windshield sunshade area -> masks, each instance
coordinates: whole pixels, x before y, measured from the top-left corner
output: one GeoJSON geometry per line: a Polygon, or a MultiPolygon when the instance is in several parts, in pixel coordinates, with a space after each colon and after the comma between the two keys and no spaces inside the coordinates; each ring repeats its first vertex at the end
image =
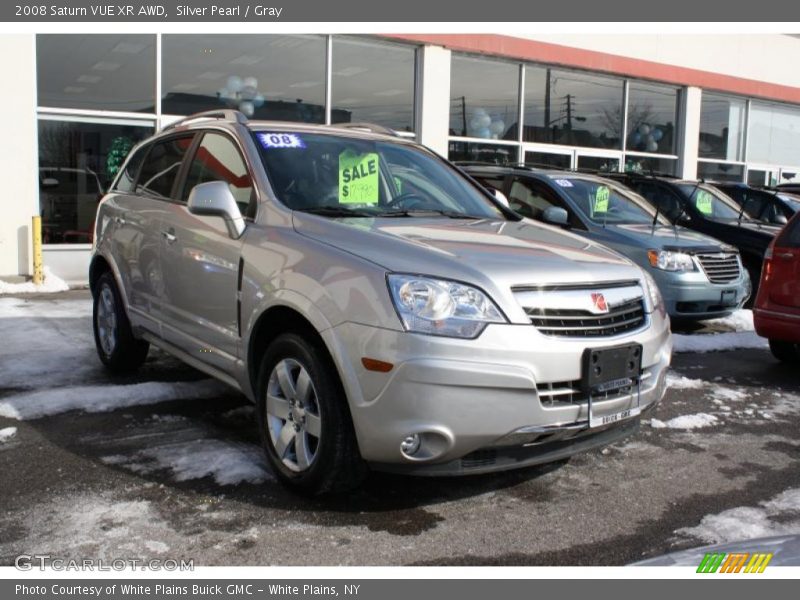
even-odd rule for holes
{"type": "MultiPolygon", "coordinates": [[[[697,210],[705,218],[716,221],[726,221],[739,219],[741,210],[732,199],[711,187],[705,186],[699,186],[691,184],[680,184],[679,186],[687,195],[691,194],[689,201],[697,210]]],[[[744,220],[750,220],[747,216],[744,220]]]]}
{"type": "Polygon", "coordinates": [[[261,131],[254,134],[266,171],[278,200],[290,209],[334,217],[400,217],[421,216],[461,218],[507,218],[479,189],[442,161],[430,154],[407,144],[361,139],[353,137],[299,132],[277,132],[261,131]]]}
{"type": "MultiPolygon", "coordinates": [[[[632,192],[626,192],[607,182],[573,177],[571,178],[559,178],[554,181],[573,201],[584,215],[593,222],[599,224],[638,224],[643,223],[652,224],[656,215],[655,211],[644,199],[639,197],[632,192]]],[[[668,224],[667,219],[660,215],[657,222],[661,224],[668,224]]]]}

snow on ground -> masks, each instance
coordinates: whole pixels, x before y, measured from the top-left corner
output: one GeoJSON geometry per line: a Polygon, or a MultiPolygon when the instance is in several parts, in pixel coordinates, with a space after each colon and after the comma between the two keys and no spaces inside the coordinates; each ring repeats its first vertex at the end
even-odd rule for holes
{"type": "Polygon", "coordinates": [[[216,381],[202,380],[193,382],[149,382],[126,385],[110,385],[80,386],[39,390],[8,396],[0,401],[0,416],[21,420],[34,419],[74,410],[82,410],[88,412],[105,412],[136,405],[145,405],[180,399],[199,399],[212,398],[230,392],[228,387],[216,381]]]}
{"type": "Polygon", "coordinates": [[[235,485],[243,482],[260,483],[271,478],[267,470],[262,450],[254,444],[229,442],[216,439],[201,439],[146,448],[131,456],[113,455],[101,458],[107,464],[121,466],[136,473],[146,474],[165,469],[170,470],[177,481],[182,481],[212,476],[219,485],[235,485]]]}
{"type": "Polygon", "coordinates": [[[755,538],[800,533],[800,489],[796,488],[787,490],[767,501],[761,502],[758,507],[736,507],[717,514],[704,516],[698,526],[678,529],[675,533],[681,536],[694,537],[705,543],[720,543],[733,542],[755,538]]]}
{"type": "Polygon", "coordinates": [[[716,319],[711,319],[704,322],[707,326],[738,332],[754,331],[754,323],[752,310],[746,309],[739,309],[727,317],[716,319]]]}
{"type": "Polygon", "coordinates": [[[0,429],[0,443],[4,443],[10,440],[16,435],[17,431],[17,427],[8,427],[0,429]]]}
{"type": "Polygon", "coordinates": [[[672,371],[668,371],[667,376],[667,386],[672,389],[698,389],[703,388],[706,384],[705,380],[687,378],[687,377],[679,375],[672,371]]]}
{"type": "Polygon", "coordinates": [[[713,415],[705,413],[697,413],[689,415],[682,415],[671,419],[665,422],[654,418],[650,420],[650,426],[655,429],[674,429],[689,430],[711,426],[719,424],[719,420],[713,415]]]}
{"type": "Polygon", "coordinates": [[[65,291],[70,289],[66,282],[51,272],[47,266],[43,268],[44,278],[42,284],[37,285],[32,282],[14,283],[10,283],[0,280],[0,295],[5,294],[51,293],[65,291]]]}
{"type": "Polygon", "coordinates": [[[715,387],[712,391],[713,398],[720,401],[735,401],[733,402],[742,401],[748,399],[748,393],[744,391],[725,387],[715,387]]]}

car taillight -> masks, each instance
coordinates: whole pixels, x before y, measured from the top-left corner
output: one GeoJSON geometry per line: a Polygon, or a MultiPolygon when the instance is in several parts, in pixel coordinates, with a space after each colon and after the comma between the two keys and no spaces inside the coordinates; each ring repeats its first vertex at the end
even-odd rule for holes
{"type": "Polygon", "coordinates": [[[764,256],[763,271],[763,281],[766,282],[768,281],[772,273],[772,269],[773,247],[771,243],[767,249],[764,256]]]}

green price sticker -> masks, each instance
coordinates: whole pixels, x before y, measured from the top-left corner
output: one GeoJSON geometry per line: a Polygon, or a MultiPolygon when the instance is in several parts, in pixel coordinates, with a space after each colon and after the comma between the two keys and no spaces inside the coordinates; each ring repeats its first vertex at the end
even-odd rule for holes
{"type": "Polygon", "coordinates": [[[593,209],[595,213],[603,213],[608,211],[609,200],[610,192],[609,188],[605,186],[601,186],[596,189],[593,209]]]}
{"type": "Polygon", "coordinates": [[[375,153],[367,153],[359,155],[346,150],[339,155],[339,190],[338,195],[339,203],[346,204],[350,203],[357,204],[377,204],[379,200],[379,155],[375,153]]]}
{"type": "Polygon", "coordinates": [[[696,198],[696,202],[695,200],[697,210],[702,213],[707,215],[711,215],[713,213],[712,198],[711,194],[703,190],[698,190],[696,198]]]}

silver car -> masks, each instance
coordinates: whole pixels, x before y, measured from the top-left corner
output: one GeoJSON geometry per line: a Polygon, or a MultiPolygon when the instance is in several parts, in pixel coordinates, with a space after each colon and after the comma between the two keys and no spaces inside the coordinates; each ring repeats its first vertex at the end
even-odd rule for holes
{"type": "Polygon", "coordinates": [[[255,403],[266,456],[278,478],[297,492],[319,493],[357,486],[370,468],[433,475],[467,474],[515,468],[561,459],[579,451],[610,443],[636,431],[642,414],[662,399],[671,351],[669,320],[655,283],[643,270],[612,250],[548,225],[522,219],[446,161],[421,146],[368,125],[325,126],[248,121],[237,112],[221,111],[185,118],[135,148],[98,209],[90,282],[94,298],[94,331],[99,358],[114,372],[129,372],[143,363],[150,343],[240,390],[255,403]]]}

